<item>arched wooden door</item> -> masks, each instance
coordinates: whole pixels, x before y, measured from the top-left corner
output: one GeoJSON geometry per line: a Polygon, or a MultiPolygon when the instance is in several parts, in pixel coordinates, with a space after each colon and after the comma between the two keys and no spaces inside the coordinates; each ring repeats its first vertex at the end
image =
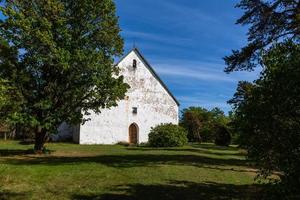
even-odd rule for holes
{"type": "Polygon", "coordinates": [[[137,125],[133,123],[133,125],[132,123],[129,127],[129,143],[132,144],[138,144],[138,127],[137,125]]]}

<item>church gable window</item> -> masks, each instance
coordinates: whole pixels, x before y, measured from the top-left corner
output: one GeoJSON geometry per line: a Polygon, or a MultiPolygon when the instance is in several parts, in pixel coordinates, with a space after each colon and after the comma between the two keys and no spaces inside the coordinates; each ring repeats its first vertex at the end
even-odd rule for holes
{"type": "Polygon", "coordinates": [[[137,107],[133,107],[132,109],[132,113],[135,114],[137,114],[137,107]]]}
{"type": "Polygon", "coordinates": [[[135,69],[137,68],[137,60],[135,58],[133,61],[133,66],[132,64],[134,70],[135,69]]]}

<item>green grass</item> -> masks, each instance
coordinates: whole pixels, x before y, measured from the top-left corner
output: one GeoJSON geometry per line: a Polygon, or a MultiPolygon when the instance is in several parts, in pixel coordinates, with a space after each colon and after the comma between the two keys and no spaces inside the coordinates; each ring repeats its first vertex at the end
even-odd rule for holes
{"type": "Polygon", "coordinates": [[[0,199],[101,199],[105,200],[130,199],[162,200],[185,199],[189,200],[198,199],[256,199],[263,186],[254,182],[255,170],[246,162],[244,152],[235,147],[222,148],[209,144],[193,145],[180,148],[169,148],[157,149],[141,147],[132,147],[97,145],[83,146],[72,144],[47,144],[47,148],[53,151],[48,155],[32,155],[28,149],[32,149],[32,145],[22,145],[15,141],[0,141],[0,199]]]}

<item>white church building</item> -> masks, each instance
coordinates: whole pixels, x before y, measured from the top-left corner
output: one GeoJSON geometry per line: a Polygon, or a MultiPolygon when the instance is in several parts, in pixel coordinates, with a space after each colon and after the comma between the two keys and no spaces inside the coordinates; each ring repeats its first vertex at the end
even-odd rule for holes
{"type": "Polygon", "coordinates": [[[59,136],[67,133],[72,134],[74,142],[81,144],[115,144],[119,142],[127,142],[132,144],[136,144],[148,141],[148,135],[152,127],[165,123],[178,124],[179,113],[179,103],[151,66],[136,47],[117,63],[120,70],[120,74],[124,76],[124,80],[130,87],[127,92],[124,100],[118,101],[118,106],[103,110],[99,115],[93,112],[87,117],[91,119],[75,128],[69,128],[66,126],[61,126],[59,129],[59,136]]]}

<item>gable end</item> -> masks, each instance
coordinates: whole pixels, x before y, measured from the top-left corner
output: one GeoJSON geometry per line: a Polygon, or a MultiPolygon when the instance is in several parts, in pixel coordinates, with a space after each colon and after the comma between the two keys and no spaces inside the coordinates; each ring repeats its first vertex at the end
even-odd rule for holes
{"type": "Polygon", "coordinates": [[[125,58],[133,51],[136,53],[142,62],[144,62],[145,65],[151,73],[158,81],[163,87],[176,103],[179,107],[180,105],[179,101],[175,98],[175,97],[164,83],[162,80],[154,70],[147,60],[144,57],[137,48],[133,48],[133,50],[131,51],[119,60],[116,64],[116,65],[120,65],[118,64],[125,58]]]}

